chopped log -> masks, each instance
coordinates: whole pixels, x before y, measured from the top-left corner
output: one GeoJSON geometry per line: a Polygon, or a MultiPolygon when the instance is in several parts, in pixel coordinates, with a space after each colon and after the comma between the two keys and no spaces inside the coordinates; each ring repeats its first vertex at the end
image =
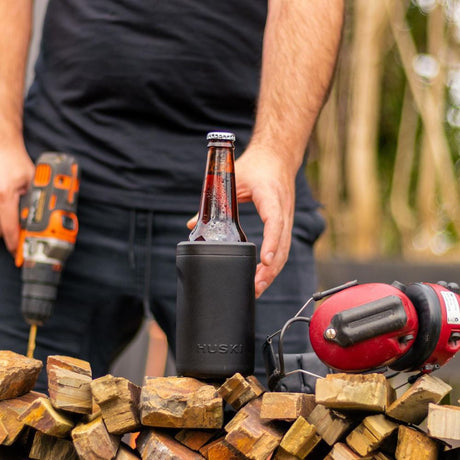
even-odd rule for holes
{"type": "Polygon", "coordinates": [[[109,374],[92,381],[90,385],[93,397],[100,408],[103,419],[109,433],[120,435],[130,432],[139,431],[140,427],[139,401],[141,388],[123,377],[115,377],[109,374]]]}
{"type": "Polygon", "coordinates": [[[70,357],[64,356],[49,356],[47,360],[48,389],[51,402],[55,408],[78,414],[91,414],[93,406],[91,390],[90,386],[91,380],[91,369],[89,364],[85,361],[70,357]]]}
{"type": "Polygon", "coordinates": [[[41,361],[18,354],[11,351],[4,350],[0,350],[0,400],[12,399],[32,391],[34,387],[43,365],[41,361]]]}
{"type": "Polygon", "coordinates": [[[419,424],[425,419],[428,413],[428,405],[431,403],[439,403],[443,397],[447,395],[452,389],[452,387],[436,377],[426,374],[420,378],[406,391],[387,408],[387,415],[392,418],[406,423],[419,424]]]}
{"type": "Polygon", "coordinates": [[[182,429],[175,435],[175,439],[187,447],[195,451],[198,451],[216,435],[216,431],[210,430],[200,430],[186,429],[182,429]]]}
{"type": "Polygon", "coordinates": [[[280,445],[275,454],[274,460],[280,460],[296,458],[303,459],[313,451],[317,444],[321,441],[321,437],[316,432],[315,426],[309,423],[300,415],[295,422],[291,426],[282,439],[280,445]]]}
{"type": "Polygon", "coordinates": [[[341,412],[330,409],[322,405],[318,404],[313,410],[307,418],[307,421],[315,426],[318,433],[326,443],[330,446],[334,445],[338,441],[345,437],[355,423],[355,421],[341,412]]]}
{"type": "Polygon", "coordinates": [[[361,456],[366,455],[373,451],[377,448],[378,444],[377,440],[365,427],[363,423],[360,423],[346,438],[346,444],[350,447],[361,456]]]}
{"type": "Polygon", "coordinates": [[[326,457],[324,457],[324,460],[380,460],[392,460],[394,457],[389,457],[384,454],[380,452],[373,452],[368,456],[363,457],[359,455],[344,443],[336,443],[332,449],[326,457]]]}
{"type": "Polygon", "coordinates": [[[225,440],[225,435],[221,436],[219,436],[219,437],[205,444],[199,449],[199,453],[206,459],[209,459],[208,452],[212,445],[220,443],[223,440],[225,440]]]}
{"type": "Polygon", "coordinates": [[[78,456],[72,443],[70,440],[56,438],[56,437],[45,434],[39,431],[38,430],[35,434],[29,456],[30,459],[37,460],[78,460],[78,456]]]}
{"type": "Polygon", "coordinates": [[[302,393],[274,392],[263,393],[260,418],[266,421],[274,420],[295,421],[301,416],[305,418],[309,415],[316,405],[315,399],[315,395],[302,393]]]}
{"type": "Polygon", "coordinates": [[[1,444],[5,441],[8,436],[8,432],[5,426],[1,420],[0,421],[0,444],[1,444]]]}
{"type": "Polygon", "coordinates": [[[364,418],[363,423],[366,428],[378,441],[380,443],[386,439],[398,428],[397,424],[391,421],[382,414],[377,414],[364,418]]]}
{"type": "Polygon", "coordinates": [[[443,441],[453,448],[457,448],[460,447],[460,407],[458,406],[443,405],[443,406],[433,404],[429,404],[427,423],[427,433],[432,437],[443,441]]]}
{"type": "Polygon", "coordinates": [[[87,361],[67,356],[56,355],[52,355],[47,357],[47,367],[57,367],[68,370],[75,373],[92,377],[91,365],[87,361]]]}
{"type": "Polygon", "coordinates": [[[355,451],[362,456],[364,456],[376,450],[382,443],[388,437],[398,428],[398,425],[385,418],[384,414],[378,414],[376,415],[366,417],[361,424],[357,427],[347,436],[346,441],[349,446],[355,451]]]}
{"type": "Polygon", "coordinates": [[[397,460],[436,460],[438,457],[439,446],[437,442],[421,432],[400,424],[398,432],[398,441],[395,456],[397,460]]]}
{"type": "MultiPolygon", "coordinates": [[[[460,407],[428,404],[427,434],[414,427],[400,426],[381,413],[368,415],[382,410],[395,393],[383,376],[377,374],[365,375],[333,374],[322,380],[316,396],[302,393],[270,393],[265,391],[256,379],[236,374],[219,387],[190,378],[166,377],[146,377],[142,390],[124,378],[107,375],[91,382],[91,371],[87,362],[65,357],[50,357],[49,373],[62,383],[69,379],[79,382],[83,379],[90,392],[90,412],[69,414],[53,406],[52,400],[39,393],[30,392],[12,399],[0,400],[0,446],[0,459],[14,451],[18,457],[41,460],[68,459],[127,460],[160,458],[164,459],[251,460],[291,460],[305,458],[390,460],[394,453],[396,460],[444,458],[446,452],[441,453],[441,447],[446,444],[455,449],[448,453],[456,453],[460,444],[460,407]],[[140,419],[175,430],[144,429],[136,441],[141,453],[120,442],[121,434],[141,430],[140,419]],[[223,398],[230,404],[240,408],[223,429],[223,398]],[[331,408],[316,402],[322,398],[329,402],[331,408]],[[71,429],[73,443],[65,438],[71,429]],[[345,413],[331,407],[340,407],[350,411],[345,413]],[[72,429],[75,420],[80,424],[72,429]]],[[[422,377],[387,410],[391,414],[405,411],[411,421],[423,419],[419,405],[426,407],[429,400],[440,400],[451,390],[450,386],[430,375],[422,377]]],[[[74,406],[81,407],[80,403],[71,402],[74,406]]],[[[64,395],[75,394],[73,389],[64,395]]]]}
{"type": "Polygon", "coordinates": [[[93,397],[93,401],[91,413],[82,415],[81,419],[80,420],[81,423],[88,423],[96,419],[97,418],[102,416],[102,412],[100,407],[99,406],[95,401],[93,397]]]}
{"type": "Polygon", "coordinates": [[[118,450],[116,455],[115,460],[136,460],[140,459],[140,457],[135,450],[131,449],[130,447],[123,443],[121,443],[118,450]]]}
{"type": "Polygon", "coordinates": [[[389,457],[382,452],[376,452],[372,454],[372,460],[392,460],[392,457],[389,457]]]}
{"type": "Polygon", "coordinates": [[[73,443],[79,457],[86,460],[111,460],[116,456],[120,441],[119,437],[113,435],[108,432],[103,421],[102,417],[100,417],[87,424],[79,424],[72,430],[71,435],[73,443]]]}
{"type": "Polygon", "coordinates": [[[72,420],[66,416],[58,412],[51,404],[50,400],[45,397],[41,397],[34,400],[29,406],[18,418],[18,420],[31,427],[45,434],[59,438],[62,438],[69,434],[74,427],[74,424],[72,420]]]}
{"type": "Polygon", "coordinates": [[[243,460],[247,458],[232,446],[226,442],[224,437],[222,437],[206,445],[200,449],[200,453],[208,460],[243,460]]]}
{"type": "Polygon", "coordinates": [[[253,375],[250,375],[246,377],[247,382],[249,383],[252,388],[254,392],[258,394],[257,396],[259,396],[266,391],[267,391],[263,384],[259,381],[257,377],[253,375]]]}
{"type": "Polygon", "coordinates": [[[141,421],[143,425],[155,427],[174,428],[219,429],[223,424],[223,399],[217,395],[215,387],[188,377],[145,377],[140,400],[141,421]]]}
{"type": "Polygon", "coordinates": [[[29,457],[34,460],[42,460],[47,454],[47,453],[51,451],[58,438],[52,437],[54,436],[47,435],[41,432],[37,431],[35,434],[30,452],[29,457]]]}
{"type": "Polygon", "coordinates": [[[362,458],[357,454],[344,443],[336,443],[333,447],[329,454],[326,456],[324,460],[358,460],[362,458]]]}
{"type": "Polygon", "coordinates": [[[136,441],[137,448],[143,460],[151,460],[155,459],[170,460],[199,460],[204,458],[199,453],[195,452],[176,441],[169,435],[162,431],[151,429],[142,431],[136,441]]]}
{"type": "Polygon", "coordinates": [[[258,398],[246,404],[230,421],[225,427],[226,435],[225,440],[249,459],[254,460],[266,460],[278,446],[283,436],[283,430],[272,422],[265,422],[260,419],[260,412],[262,401],[258,398]]]}
{"type": "Polygon", "coordinates": [[[11,446],[18,438],[25,425],[22,421],[18,420],[18,418],[29,406],[37,398],[44,396],[42,393],[34,392],[30,392],[17,398],[8,400],[0,401],[0,420],[2,423],[8,434],[1,444],[7,446],[11,446]]]}
{"type": "Polygon", "coordinates": [[[244,378],[241,374],[237,373],[226,380],[218,390],[218,394],[229,404],[236,410],[238,410],[245,404],[261,395],[265,390],[261,383],[257,379],[255,376],[251,376],[244,378]]]}
{"type": "Polygon", "coordinates": [[[384,412],[394,399],[395,393],[386,378],[381,374],[374,373],[370,374],[348,374],[341,373],[337,374],[328,374],[325,378],[316,380],[316,402],[330,408],[345,410],[356,410],[370,412],[384,412]]]}

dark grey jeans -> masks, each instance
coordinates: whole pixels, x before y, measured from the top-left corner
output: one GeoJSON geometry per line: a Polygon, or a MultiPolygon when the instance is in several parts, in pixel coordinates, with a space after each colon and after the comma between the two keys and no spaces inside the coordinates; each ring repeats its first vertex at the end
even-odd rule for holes
{"type": "MultiPolygon", "coordinates": [[[[35,357],[46,363],[46,357],[51,354],[68,355],[90,361],[94,378],[107,373],[111,364],[133,337],[141,325],[145,312],[149,310],[165,332],[173,353],[175,342],[175,308],[176,286],[175,252],[177,243],[187,239],[189,232],[185,225],[190,214],[168,213],[129,209],[80,199],[78,212],[80,228],[76,246],[64,269],[53,315],[46,324],[38,329],[35,357]]],[[[300,211],[296,213],[290,259],[273,284],[257,302],[256,325],[256,375],[265,381],[261,348],[266,336],[280,328],[288,318],[294,315],[316,287],[312,244],[325,226],[321,217],[316,211],[300,211]]],[[[15,267],[11,256],[0,240],[0,349],[9,349],[25,355],[29,330],[20,313],[20,270],[15,267]]],[[[251,205],[243,205],[240,209],[241,224],[251,242],[260,247],[263,229],[259,218],[251,205]]],[[[301,352],[307,350],[307,332],[304,326],[291,330],[286,343],[286,351],[301,352]]],[[[42,391],[46,389],[46,375],[43,371],[36,388],[42,391]]]]}

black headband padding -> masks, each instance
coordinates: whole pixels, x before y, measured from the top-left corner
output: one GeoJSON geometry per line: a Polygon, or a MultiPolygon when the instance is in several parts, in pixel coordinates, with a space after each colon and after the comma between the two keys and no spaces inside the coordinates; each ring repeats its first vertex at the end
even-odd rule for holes
{"type": "Polygon", "coordinates": [[[439,339],[442,325],[442,318],[441,305],[438,297],[435,291],[428,285],[420,283],[414,283],[407,286],[404,292],[413,304],[418,316],[418,332],[413,344],[407,353],[390,365],[390,369],[401,371],[412,371],[419,370],[435,349],[439,339]]]}

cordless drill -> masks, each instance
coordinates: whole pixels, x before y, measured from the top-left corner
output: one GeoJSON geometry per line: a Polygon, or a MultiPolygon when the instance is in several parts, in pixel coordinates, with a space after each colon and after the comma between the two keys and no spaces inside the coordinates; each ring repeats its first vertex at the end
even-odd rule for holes
{"type": "Polygon", "coordinates": [[[62,153],[46,152],[39,157],[36,163],[35,175],[28,191],[21,199],[20,208],[20,234],[16,258],[16,266],[22,267],[22,288],[21,311],[27,323],[31,326],[30,330],[27,356],[32,357],[34,351],[37,326],[42,325],[50,317],[56,297],[62,269],[67,258],[74,248],[78,230],[78,222],[76,214],[77,202],[80,180],[80,174],[78,164],[72,156],[62,153]]]}

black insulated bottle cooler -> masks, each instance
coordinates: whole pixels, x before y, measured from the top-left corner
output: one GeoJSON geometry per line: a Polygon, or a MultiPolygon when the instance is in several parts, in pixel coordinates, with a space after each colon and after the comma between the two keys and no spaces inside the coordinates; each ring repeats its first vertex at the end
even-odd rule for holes
{"type": "Polygon", "coordinates": [[[176,252],[177,280],[176,366],[178,375],[217,380],[228,378],[238,372],[246,376],[254,373],[254,335],[255,303],[254,280],[256,265],[256,248],[253,243],[243,242],[222,243],[218,242],[192,241],[178,243],[176,252]]]}

